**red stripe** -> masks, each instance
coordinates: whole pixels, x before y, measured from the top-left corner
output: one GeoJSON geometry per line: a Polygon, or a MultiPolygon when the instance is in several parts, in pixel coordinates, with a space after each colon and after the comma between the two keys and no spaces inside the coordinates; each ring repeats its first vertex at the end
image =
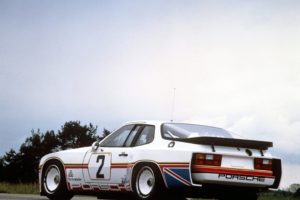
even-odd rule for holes
{"type": "Polygon", "coordinates": [[[129,168],[131,166],[129,165],[111,165],[111,168],[129,168]]]}
{"type": "MultiPolygon", "coordinates": [[[[178,163],[169,163],[171,164],[166,163],[162,163],[158,166],[160,166],[160,168],[189,168],[189,164],[178,163]]],[[[88,168],[88,164],[67,164],[63,167],[65,167],[65,169],[71,169],[69,168],[76,169],[86,169],[88,168]]],[[[128,168],[133,166],[134,165],[133,163],[117,164],[112,163],[111,168],[128,168]]]]}
{"type": "Polygon", "coordinates": [[[187,164],[162,164],[161,163],[160,168],[187,168],[190,166],[187,164]]]}
{"type": "Polygon", "coordinates": [[[88,168],[88,165],[65,165],[65,169],[71,169],[69,168],[74,169],[84,169],[88,168]]]}
{"type": "MultiPolygon", "coordinates": [[[[69,168],[74,169],[87,169],[88,167],[88,165],[82,165],[78,164],[80,165],[65,165],[65,169],[71,169],[69,168]]],[[[129,164],[113,164],[112,163],[111,168],[128,168],[132,166],[129,164]]]]}
{"type": "Polygon", "coordinates": [[[193,166],[192,169],[192,173],[220,173],[236,175],[256,176],[265,177],[274,178],[273,174],[270,170],[270,172],[265,172],[254,170],[243,170],[235,169],[217,168],[213,168],[198,166],[193,166]]]}

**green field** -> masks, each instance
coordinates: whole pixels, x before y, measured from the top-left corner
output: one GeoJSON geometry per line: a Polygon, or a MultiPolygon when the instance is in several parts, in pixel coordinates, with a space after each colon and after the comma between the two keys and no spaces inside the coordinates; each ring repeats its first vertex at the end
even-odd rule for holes
{"type": "Polygon", "coordinates": [[[284,194],[286,195],[275,193],[271,193],[273,194],[262,194],[259,199],[260,200],[293,200],[300,199],[298,196],[298,198],[291,196],[293,195],[284,194]]]}
{"type": "MultiPolygon", "coordinates": [[[[262,194],[259,198],[259,200],[294,200],[298,199],[299,200],[300,198],[298,198],[290,196],[274,195],[273,194],[271,195],[262,194]]],[[[196,199],[199,200],[205,200],[203,199],[196,199]]]]}
{"type": "Polygon", "coordinates": [[[264,197],[260,197],[259,200],[295,200],[300,198],[289,197],[285,197],[281,196],[282,197],[278,196],[262,196],[264,197]]]}
{"type": "MultiPolygon", "coordinates": [[[[0,183],[0,193],[7,193],[26,194],[39,194],[39,187],[37,183],[29,184],[18,184],[4,183],[0,183]]],[[[300,199],[300,198],[293,197],[290,195],[284,192],[276,192],[278,193],[273,193],[261,194],[259,200],[293,200],[300,199]]],[[[201,199],[196,199],[199,200],[201,199]]]]}
{"type": "Polygon", "coordinates": [[[25,194],[38,194],[39,192],[39,187],[37,183],[29,184],[20,184],[4,183],[0,183],[0,193],[8,193],[25,194]]]}

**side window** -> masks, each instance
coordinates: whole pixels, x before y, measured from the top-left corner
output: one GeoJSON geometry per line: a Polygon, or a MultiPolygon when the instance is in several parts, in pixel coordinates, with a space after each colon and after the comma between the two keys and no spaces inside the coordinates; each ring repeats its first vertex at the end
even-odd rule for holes
{"type": "Polygon", "coordinates": [[[155,127],[153,126],[145,126],[145,127],[139,136],[136,142],[135,146],[138,146],[151,143],[154,139],[155,127]]]}
{"type": "Polygon", "coordinates": [[[140,131],[142,127],[141,125],[137,125],[131,132],[125,143],[125,147],[130,147],[132,143],[132,142],[136,136],[136,134],[140,131]]]}
{"type": "Polygon", "coordinates": [[[116,131],[104,141],[101,144],[102,147],[121,147],[125,144],[124,143],[129,135],[131,131],[134,126],[135,125],[128,125],[121,128],[116,131]]]}

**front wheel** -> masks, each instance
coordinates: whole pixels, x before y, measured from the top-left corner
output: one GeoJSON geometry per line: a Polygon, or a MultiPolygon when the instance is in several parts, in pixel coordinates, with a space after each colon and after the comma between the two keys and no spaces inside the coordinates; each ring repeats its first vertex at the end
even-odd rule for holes
{"type": "Polygon", "coordinates": [[[157,167],[149,165],[146,165],[138,167],[134,174],[133,184],[133,188],[137,199],[143,200],[147,200],[160,199],[162,198],[165,191],[164,185],[162,183],[162,178],[160,174],[160,172],[157,168],[157,167]]]}
{"type": "Polygon", "coordinates": [[[48,198],[52,200],[70,200],[73,196],[68,190],[67,188],[65,175],[63,166],[62,165],[59,161],[49,161],[45,166],[43,171],[42,184],[42,188],[48,198]]]}

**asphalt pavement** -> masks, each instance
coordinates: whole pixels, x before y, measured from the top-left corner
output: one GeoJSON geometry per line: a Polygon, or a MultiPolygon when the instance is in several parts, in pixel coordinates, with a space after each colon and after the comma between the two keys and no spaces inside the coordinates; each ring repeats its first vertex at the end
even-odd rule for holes
{"type": "MultiPolygon", "coordinates": [[[[49,200],[45,197],[42,197],[38,195],[33,195],[17,194],[1,194],[0,192],[0,200],[49,200]]],[[[97,200],[97,198],[92,196],[91,197],[83,196],[76,196],[71,199],[73,200],[97,200]]]]}

